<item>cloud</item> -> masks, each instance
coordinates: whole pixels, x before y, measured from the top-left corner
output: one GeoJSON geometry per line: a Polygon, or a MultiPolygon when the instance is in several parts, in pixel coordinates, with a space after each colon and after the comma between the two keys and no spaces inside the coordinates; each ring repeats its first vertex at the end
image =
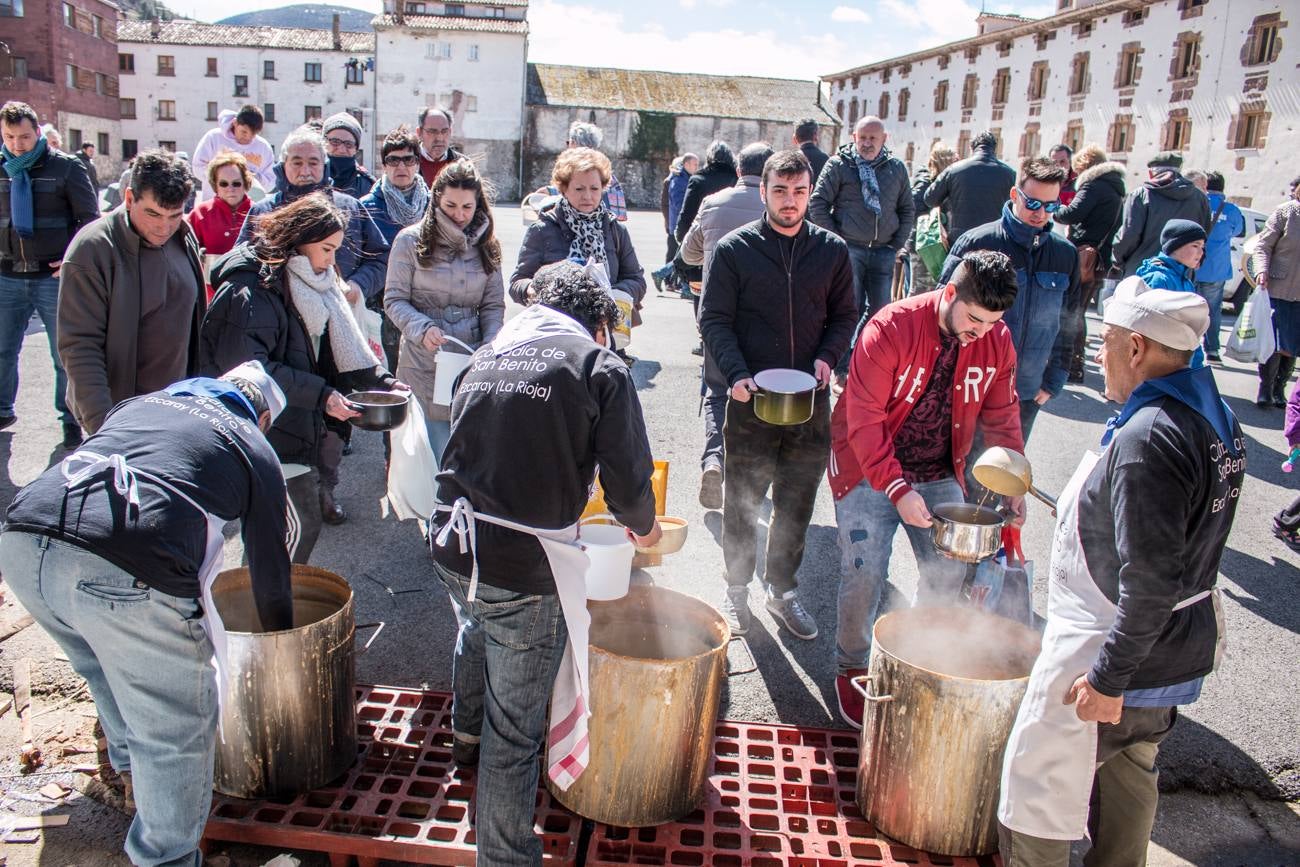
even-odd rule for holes
{"type": "Polygon", "coordinates": [[[870,15],[864,10],[854,7],[841,5],[834,8],[830,16],[832,21],[847,23],[870,23],[872,19],[870,15]]]}
{"type": "MultiPolygon", "coordinates": [[[[801,36],[776,29],[743,30],[732,27],[713,30],[677,30],[670,32],[657,23],[630,24],[624,15],[609,8],[557,0],[534,0],[529,6],[529,60],[534,62],[706,74],[761,76],[812,80],[832,70],[847,68],[869,61],[861,48],[832,33],[801,36]]],[[[712,5],[720,0],[697,0],[712,5]]]]}

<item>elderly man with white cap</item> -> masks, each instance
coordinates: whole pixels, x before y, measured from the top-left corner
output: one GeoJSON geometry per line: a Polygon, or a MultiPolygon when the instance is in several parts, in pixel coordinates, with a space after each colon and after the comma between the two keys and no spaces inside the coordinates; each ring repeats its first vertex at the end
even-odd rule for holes
{"type": "Polygon", "coordinates": [[[137,809],[124,844],[131,863],[144,867],[200,864],[198,846],[210,805],[226,633],[210,589],[222,566],[223,526],[239,518],[251,576],[252,615],[240,628],[273,631],[292,627],[290,564],[286,544],[286,488],[278,459],[264,434],[285,404],[285,396],[258,362],[248,362],[217,378],[194,378],[119,403],[82,447],[20,491],[8,509],[0,539],[0,572],[24,606],[58,644],[91,689],[108,745],[109,758],[137,809]]]}
{"type": "Polygon", "coordinates": [[[1215,581],[1245,474],[1244,436],[1236,420],[1218,393],[1210,368],[1188,366],[1210,321],[1207,305],[1197,294],[1150,288],[1139,277],[1123,280],[1104,310],[1103,344],[1096,358],[1104,373],[1106,398],[1122,404],[1121,413],[1107,424],[1100,456],[1088,452],[1060,497],[1050,568],[1048,618],[1041,651],[1005,752],[999,810],[1002,854],[1006,867],[1066,867],[1072,842],[1089,834],[1093,845],[1083,862],[1090,867],[1144,865],[1157,802],[1156,749],[1176,721],[1176,707],[1197,700],[1205,677],[1216,667],[1224,635],[1215,581]]]}

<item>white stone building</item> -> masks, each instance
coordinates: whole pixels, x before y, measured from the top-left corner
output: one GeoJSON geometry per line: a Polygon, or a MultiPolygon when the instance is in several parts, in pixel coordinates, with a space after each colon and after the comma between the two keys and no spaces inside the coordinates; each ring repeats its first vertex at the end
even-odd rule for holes
{"type": "Polygon", "coordinates": [[[1185,167],[1224,172],[1231,200],[1268,211],[1286,196],[1288,182],[1300,172],[1295,156],[1300,149],[1300,85],[1294,72],[1300,63],[1300,39],[1287,40],[1288,25],[1300,9],[1290,0],[1058,0],[1059,12],[1043,19],[981,14],[976,37],[824,76],[831,88],[831,104],[845,125],[842,136],[846,141],[858,117],[875,114],[885,119],[895,152],[917,166],[935,140],[946,140],[966,156],[972,136],[986,129],[999,134],[1003,158],[1015,164],[1024,156],[1041,154],[1060,141],[1075,147],[1095,142],[1130,167],[1130,185],[1145,177],[1147,159],[1164,150],[1181,151],[1185,167]]]}
{"type": "Polygon", "coordinates": [[[453,114],[453,147],[475,158],[485,175],[493,180],[502,199],[518,198],[521,170],[527,47],[527,0],[489,0],[479,3],[414,2],[410,0],[385,0],[385,13],[372,21],[377,42],[378,122],[375,129],[385,131],[404,123],[415,127],[420,111],[427,106],[444,107],[453,114]]]}
{"type": "Polygon", "coordinates": [[[374,58],[374,35],[315,29],[219,25],[185,21],[154,22],[122,20],[118,27],[119,77],[123,155],[158,146],[192,153],[202,135],[215,126],[220,111],[254,103],[262,108],[266,121],[262,134],[276,149],[290,131],[314,117],[323,117],[345,110],[354,114],[368,133],[375,129],[375,78],[365,65],[374,58]]]}

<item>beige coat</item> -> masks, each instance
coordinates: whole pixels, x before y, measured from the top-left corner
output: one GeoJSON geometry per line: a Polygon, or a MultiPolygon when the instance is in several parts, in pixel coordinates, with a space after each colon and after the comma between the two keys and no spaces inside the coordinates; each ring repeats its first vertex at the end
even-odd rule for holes
{"type": "MultiPolygon", "coordinates": [[[[475,348],[493,339],[503,326],[505,309],[503,276],[499,267],[490,274],[485,272],[477,246],[487,226],[481,226],[471,241],[439,212],[440,236],[432,262],[426,267],[417,260],[416,249],[421,223],[405,228],[395,238],[389,255],[384,304],[386,314],[402,334],[397,377],[411,386],[429,420],[449,420],[450,409],[432,402],[436,369],[435,350],[428,350],[423,343],[424,334],[433,326],[475,348]]],[[[459,351],[459,347],[449,343],[447,349],[459,351]]]]}
{"type": "Polygon", "coordinates": [[[1300,301],[1300,202],[1290,200],[1279,206],[1268,219],[1264,229],[1259,235],[1253,258],[1253,264],[1256,274],[1267,274],[1267,288],[1270,298],[1291,301],[1300,301]]]}

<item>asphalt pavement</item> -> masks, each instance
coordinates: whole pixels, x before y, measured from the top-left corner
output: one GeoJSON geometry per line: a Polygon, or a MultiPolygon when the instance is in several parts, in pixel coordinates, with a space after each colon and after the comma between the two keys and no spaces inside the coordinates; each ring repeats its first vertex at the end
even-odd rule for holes
{"type": "MultiPolygon", "coordinates": [[[[1300,709],[1297,670],[1300,651],[1300,558],[1271,536],[1271,515],[1296,495],[1294,478],[1283,473],[1282,411],[1254,407],[1255,370],[1231,362],[1216,369],[1217,382],[1247,434],[1248,478],[1220,571],[1231,647],[1222,669],[1208,680],[1201,700],[1187,709],[1160,751],[1162,805],[1153,850],[1167,853],[1151,863],[1300,864],[1300,709]]],[[[350,517],[342,527],[324,527],[313,563],[350,578],[356,593],[356,621],[386,624],[357,662],[359,681],[449,690],[455,625],[449,604],[435,584],[415,525],[381,517],[379,503],[384,483],[380,435],[357,431],[354,454],[344,460],[339,496],[350,517]]],[[[657,294],[651,284],[629,352],[638,359],[633,369],[656,459],[669,461],[668,512],[688,518],[691,530],[683,551],[633,578],[689,593],[717,605],[723,596],[720,512],[706,513],[697,502],[703,424],[699,414],[699,358],[689,352],[698,340],[689,300],[657,294]]],[[[747,638],[758,671],[728,679],[722,715],[728,718],[809,726],[839,727],[834,695],[835,596],[840,563],[831,493],[821,486],[798,579],[802,599],[821,627],[818,638],[804,642],[779,629],[763,608],[758,582],[751,586],[755,625],[747,638]]],[[[0,502],[8,503],[16,490],[64,454],[51,401],[52,376],[45,335],[34,321],[22,354],[18,422],[0,435],[0,502]]],[[[1027,449],[1037,487],[1052,494],[1062,488],[1085,450],[1097,448],[1104,420],[1116,410],[1100,397],[1101,376],[1090,362],[1086,383],[1070,386],[1041,413],[1027,449]]],[[[35,660],[37,689],[55,696],[72,693],[78,682],[41,631],[32,627],[0,644],[0,689],[11,690],[13,661],[25,656],[35,660]]],[[[660,215],[636,211],[627,225],[646,271],[662,262],[666,244],[660,215]]],[[[1053,521],[1045,507],[1031,499],[1024,535],[1025,554],[1045,573],[1053,521]]],[[[917,569],[902,533],[896,538],[887,605],[906,604],[915,586],[917,569]]],[[[518,207],[500,207],[495,225],[511,266],[524,230],[518,207]]],[[[242,553],[236,525],[229,528],[226,561],[237,565],[242,553]]]]}

